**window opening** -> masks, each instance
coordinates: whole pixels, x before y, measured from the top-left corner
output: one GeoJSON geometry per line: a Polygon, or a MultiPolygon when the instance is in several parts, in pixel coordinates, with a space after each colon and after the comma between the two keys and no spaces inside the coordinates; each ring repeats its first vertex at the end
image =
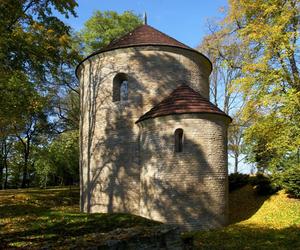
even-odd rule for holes
{"type": "Polygon", "coordinates": [[[182,152],[183,150],[183,129],[179,128],[177,129],[176,129],[174,134],[175,140],[175,152],[182,152]]]}
{"type": "Polygon", "coordinates": [[[114,77],[113,82],[113,100],[114,102],[119,101],[124,101],[128,100],[128,77],[126,74],[122,73],[119,73],[114,77]]]}

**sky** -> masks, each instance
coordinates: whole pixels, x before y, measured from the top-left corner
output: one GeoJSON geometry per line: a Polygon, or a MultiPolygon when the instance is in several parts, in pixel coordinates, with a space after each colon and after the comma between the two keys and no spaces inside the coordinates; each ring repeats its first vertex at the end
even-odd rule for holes
{"type": "Polygon", "coordinates": [[[148,24],[191,47],[195,47],[200,44],[203,37],[208,33],[207,26],[207,19],[216,18],[221,17],[220,8],[227,6],[227,0],[213,0],[209,1],[201,0],[78,0],[78,6],[76,10],[78,17],[76,18],[72,17],[68,19],[63,20],[77,31],[83,28],[84,22],[88,20],[92,15],[94,11],[98,10],[102,11],[111,10],[121,13],[127,10],[130,10],[137,14],[147,13],[148,20],[148,24]]]}

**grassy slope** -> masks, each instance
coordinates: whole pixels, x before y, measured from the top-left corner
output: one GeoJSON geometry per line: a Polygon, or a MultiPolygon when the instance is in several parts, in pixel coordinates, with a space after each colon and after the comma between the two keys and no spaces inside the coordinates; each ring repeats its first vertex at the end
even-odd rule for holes
{"type": "Polygon", "coordinates": [[[114,229],[119,228],[139,227],[140,226],[146,227],[158,224],[151,221],[137,216],[122,214],[93,214],[89,215],[79,213],[78,202],[79,204],[79,189],[60,188],[43,190],[39,189],[13,190],[0,191],[0,249],[21,248],[39,249],[42,247],[58,249],[67,249],[71,246],[93,238],[95,233],[106,233],[114,229]]]}
{"type": "Polygon", "coordinates": [[[200,249],[288,249],[300,249],[300,200],[288,198],[286,194],[282,191],[272,196],[256,196],[251,187],[247,186],[237,190],[230,194],[230,219],[231,225],[223,229],[200,232],[193,233],[194,245],[200,249]]]}
{"type": "MultiPolygon", "coordinates": [[[[101,238],[105,239],[105,233],[117,228],[140,227],[150,227],[156,223],[137,216],[122,214],[96,214],[88,215],[79,213],[78,206],[79,189],[58,188],[44,190],[36,189],[0,191],[0,248],[24,248],[39,249],[45,247],[68,249],[70,246],[87,242],[96,237],[101,240],[95,233],[101,233],[101,238]]],[[[256,196],[249,185],[230,194],[230,220],[233,224],[223,229],[186,234],[193,237],[195,248],[200,249],[300,249],[300,200],[289,199],[282,191],[270,197],[264,196],[256,196]]]]}

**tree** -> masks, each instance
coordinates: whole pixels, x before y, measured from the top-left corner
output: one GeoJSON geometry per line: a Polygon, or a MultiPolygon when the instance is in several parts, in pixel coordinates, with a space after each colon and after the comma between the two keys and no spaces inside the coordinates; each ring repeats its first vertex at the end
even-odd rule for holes
{"type": "Polygon", "coordinates": [[[238,172],[238,165],[244,158],[240,158],[243,152],[243,135],[246,123],[240,119],[241,114],[244,104],[242,97],[239,91],[236,87],[235,81],[241,76],[241,67],[243,59],[243,55],[239,39],[230,32],[230,26],[226,27],[226,23],[213,21],[208,23],[209,32],[211,33],[205,36],[201,44],[198,48],[201,52],[207,55],[211,60],[213,65],[213,70],[210,76],[210,96],[213,103],[221,108],[222,110],[233,118],[233,122],[229,125],[228,142],[229,155],[234,159],[234,173],[238,172]]]}
{"type": "Polygon", "coordinates": [[[0,137],[0,189],[5,189],[7,188],[8,176],[8,161],[9,155],[11,148],[11,141],[9,137],[0,137]],[[4,170],[5,172],[5,177],[4,174],[4,170]]]}
{"type": "Polygon", "coordinates": [[[240,113],[236,113],[232,118],[233,118],[233,120],[229,127],[228,136],[228,150],[229,154],[234,160],[234,173],[237,173],[239,168],[239,163],[245,159],[244,155],[245,151],[245,145],[243,139],[245,129],[247,126],[240,118],[240,113]]]}
{"type": "Polygon", "coordinates": [[[34,166],[36,174],[36,180],[41,187],[45,187],[50,184],[51,185],[69,185],[77,183],[79,179],[79,167],[78,169],[79,161],[78,134],[77,130],[65,132],[56,137],[50,144],[43,148],[35,148],[35,164],[34,166]]]}
{"type": "MultiPolygon", "coordinates": [[[[69,73],[70,68],[78,62],[79,57],[77,52],[73,49],[70,28],[52,14],[54,9],[67,17],[70,14],[75,15],[74,9],[77,5],[74,0],[70,0],[56,1],[52,0],[46,1],[24,0],[3,0],[0,4],[0,29],[1,33],[0,44],[0,84],[1,98],[0,102],[1,108],[0,113],[1,141],[6,142],[8,138],[15,138],[14,147],[11,148],[12,159],[18,159],[20,168],[15,168],[22,171],[22,182],[21,186],[24,187],[28,184],[28,170],[32,143],[41,135],[41,131],[47,126],[47,119],[48,113],[51,108],[50,96],[55,94],[60,91],[58,87],[54,88],[52,87],[61,85],[63,73],[69,73]],[[22,152],[22,160],[20,163],[19,158],[20,152],[22,152]]],[[[7,159],[7,154],[3,153],[3,162],[7,159]]],[[[6,178],[8,173],[6,162],[6,178]]],[[[1,175],[3,169],[1,166],[1,175]]]]}
{"type": "Polygon", "coordinates": [[[131,31],[143,23],[141,17],[129,11],[125,11],[123,14],[119,14],[113,11],[106,11],[102,12],[97,10],[93,15],[85,24],[83,29],[79,33],[79,35],[85,54],[89,54],[106,46],[112,41],[131,31]]]}
{"type": "Polygon", "coordinates": [[[246,131],[245,140],[249,146],[250,153],[255,155],[256,162],[261,165],[264,161],[264,167],[271,171],[275,171],[287,167],[287,158],[296,158],[299,152],[300,138],[300,104],[299,59],[299,0],[288,0],[266,1],[262,0],[246,1],[229,0],[229,13],[224,21],[232,27],[231,32],[237,36],[245,49],[245,59],[242,64],[242,74],[236,82],[243,94],[246,102],[243,112],[243,119],[252,121],[251,125],[246,131]]]}
{"type": "Polygon", "coordinates": [[[70,28],[67,26],[56,17],[52,15],[53,9],[55,9],[66,16],[70,13],[75,16],[74,8],[78,4],[73,0],[54,1],[54,0],[45,1],[23,0],[25,1],[13,0],[3,0],[0,6],[0,29],[1,33],[0,46],[0,51],[1,73],[6,72],[11,72],[18,70],[29,76],[29,81],[44,84],[51,80],[54,75],[58,75],[59,71],[59,67],[63,61],[70,62],[75,57],[72,57],[70,33],[70,28]]]}
{"type": "Polygon", "coordinates": [[[205,36],[202,42],[198,47],[200,51],[208,56],[212,62],[213,66],[213,70],[210,76],[210,92],[213,103],[221,108],[227,114],[235,113],[241,106],[238,102],[240,96],[238,91],[234,87],[235,80],[241,75],[241,66],[243,58],[243,54],[238,39],[230,33],[228,27],[220,22],[213,21],[208,23],[209,32],[211,33],[205,36]]]}
{"type": "MultiPolygon", "coordinates": [[[[88,38],[83,42],[81,34],[74,33],[71,29],[52,14],[54,8],[63,15],[75,14],[74,9],[77,3],[73,0],[55,1],[11,1],[5,0],[0,3],[0,20],[2,35],[0,39],[0,87],[1,93],[0,106],[0,136],[1,140],[0,169],[1,183],[7,179],[13,187],[23,187],[38,183],[43,186],[48,185],[67,184],[76,183],[78,176],[78,141],[79,97],[78,84],[74,72],[74,67],[82,58],[80,46],[88,47],[88,38]]],[[[85,36],[90,32],[96,36],[92,39],[105,40],[101,46],[105,46],[110,40],[117,38],[141,23],[140,17],[128,12],[120,15],[114,12],[108,12],[99,19],[94,19],[91,29],[85,27],[85,36]],[[97,26],[105,27],[106,32],[96,31],[97,26]]],[[[101,49],[99,43],[96,49],[101,49]]]]}

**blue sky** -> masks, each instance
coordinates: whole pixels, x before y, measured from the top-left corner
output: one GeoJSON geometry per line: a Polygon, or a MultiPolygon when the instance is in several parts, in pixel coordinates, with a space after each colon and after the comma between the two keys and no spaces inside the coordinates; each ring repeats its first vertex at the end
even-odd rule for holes
{"type": "Polygon", "coordinates": [[[137,14],[143,14],[146,10],[148,18],[148,24],[169,35],[186,44],[191,47],[196,47],[201,41],[204,35],[208,33],[206,27],[207,19],[221,16],[219,11],[220,7],[227,6],[227,0],[213,0],[211,1],[197,0],[121,0],[78,0],[78,6],[76,10],[78,17],[76,18],[72,17],[64,21],[76,30],[78,30],[82,28],[85,21],[91,17],[94,11],[99,10],[103,11],[108,10],[116,11],[120,13],[130,9],[137,14]]]}

